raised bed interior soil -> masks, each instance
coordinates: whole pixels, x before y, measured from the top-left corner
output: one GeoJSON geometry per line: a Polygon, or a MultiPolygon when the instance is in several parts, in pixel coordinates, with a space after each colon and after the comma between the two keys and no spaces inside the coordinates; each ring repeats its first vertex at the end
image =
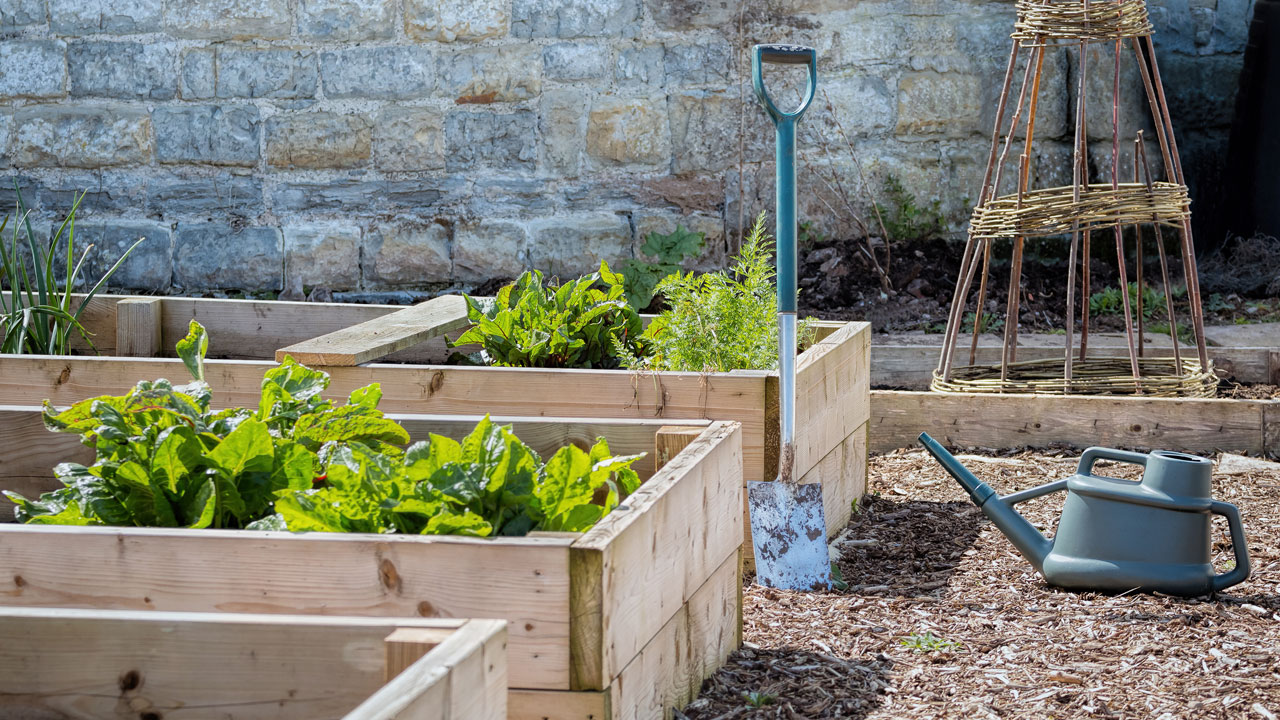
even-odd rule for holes
{"type": "MultiPolygon", "coordinates": [[[[1050,588],[933,460],[920,451],[898,452],[871,458],[869,495],[838,542],[840,569],[851,586],[847,592],[805,595],[747,585],[744,600],[744,648],[703,685],[701,696],[680,713],[691,720],[718,718],[1271,718],[1280,714],[1280,472],[1264,470],[1214,476],[1214,497],[1240,506],[1247,533],[1254,574],[1247,582],[1217,596],[1185,599],[1157,595],[1077,593],[1050,588]]],[[[1071,475],[1079,455],[1069,452],[1025,452],[1000,456],[960,456],[971,469],[1003,494],[1071,475]]],[[[1018,506],[1035,525],[1049,533],[1055,528],[1063,497],[1061,493],[1018,506]]],[[[1232,559],[1224,525],[1215,529],[1214,558],[1220,572],[1232,559]]],[[[1098,473],[1135,478],[1137,467],[1099,464],[1098,473]]]]}

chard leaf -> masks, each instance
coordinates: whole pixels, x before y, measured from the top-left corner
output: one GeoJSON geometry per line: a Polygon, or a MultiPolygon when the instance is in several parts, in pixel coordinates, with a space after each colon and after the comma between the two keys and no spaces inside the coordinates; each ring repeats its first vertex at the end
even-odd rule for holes
{"type": "Polygon", "coordinates": [[[415,443],[406,450],[404,459],[405,473],[408,480],[417,483],[428,479],[442,466],[460,461],[462,456],[462,445],[451,438],[431,433],[428,441],[415,443]]]}
{"type": "Polygon", "coordinates": [[[190,320],[188,334],[176,344],[176,351],[193,379],[199,381],[205,381],[204,361],[208,348],[208,336],[203,326],[195,320],[190,320]]]}
{"type": "Polygon", "coordinates": [[[391,444],[407,444],[411,438],[399,423],[371,412],[367,407],[360,405],[348,405],[323,412],[303,414],[299,417],[293,429],[292,439],[312,449],[316,449],[324,443],[334,441],[341,442],[358,441],[364,443],[384,442],[391,444]]]}
{"type": "Polygon", "coordinates": [[[373,383],[365,387],[353,390],[348,399],[348,405],[359,406],[371,410],[376,410],[383,394],[379,383],[373,383]]]}
{"type": "Polygon", "coordinates": [[[256,419],[248,419],[241,423],[207,455],[208,462],[219,469],[229,478],[234,478],[248,472],[270,472],[274,463],[274,450],[271,437],[266,424],[256,419]]]}
{"type": "Polygon", "coordinates": [[[270,531],[287,531],[288,528],[284,519],[280,513],[276,513],[262,518],[246,525],[245,529],[249,530],[270,531]]]}
{"type": "Polygon", "coordinates": [[[491,535],[493,529],[491,525],[481,517],[468,510],[461,513],[449,513],[443,512],[436,515],[429,520],[423,534],[447,534],[480,537],[487,537],[491,535]]]}
{"type": "Polygon", "coordinates": [[[212,479],[206,477],[198,482],[189,494],[180,501],[180,507],[184,516],[189,522],[188,527],[194,529],[201,529],[209,527],[214,520],[216,505],[216,486],[212,479]]]}
{"type": "Polygon", "coordinates": [[[203,449],[193,430],[185,426],[176,426],[165,429],[159,436],[151,459],[150,479],[163,481],[170,492],[178,492],[181,481],[191,473],[200,465],[203,458],[203,449]]]}

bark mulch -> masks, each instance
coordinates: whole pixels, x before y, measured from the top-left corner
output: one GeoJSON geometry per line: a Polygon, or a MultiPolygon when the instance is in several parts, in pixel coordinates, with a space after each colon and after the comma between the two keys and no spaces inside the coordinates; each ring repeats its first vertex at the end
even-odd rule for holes
{"type": "MultiPolygon", "coordinates": [[[[1240,506],[1248,534],[1253,574],[1248,581],[1214,597],[1187,599],[1156,595],[1069,592],[1050,588],[931,458],[918,451],[871,457],[870,492],[856,517],[834,544],[848,591],[812,595],[745,586],[744,648],[703,685],[701,696],[675,715],[692,720],[719,718],[1253,718],[1275,720],[1280,711],[1280,471],[1262,470],[1215,476],[1215,497],[1240,506]]],[[[1003,456],[960,456],[969,468],[1004,494],[1072,474],[1077,459],[1067,453],[1025,452],[1003,456]]],[[[1062,493],[1018,506],[1042,531],[1054,529],[1063,498],[1062,493]]],[[[1224,525],[1215,538],[1213,555],[1221,572],[1233,558],[1224,525]]],[[[1096,473],[1136,478],[1137,467],[1099,464],[1096,473]]]]}

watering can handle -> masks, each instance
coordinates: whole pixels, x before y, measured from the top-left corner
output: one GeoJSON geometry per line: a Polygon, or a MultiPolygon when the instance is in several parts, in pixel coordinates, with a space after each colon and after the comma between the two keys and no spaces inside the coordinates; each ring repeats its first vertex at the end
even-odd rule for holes
{"type": "Polygon", "coordinates": [[[753,46],[752,61],[752,80],[755,93],[775,124],[785,120],[798,120],[813,100],[817,85],[816,62],[816,49],[807,46],[779,44],[762,44],[753,46]],[[806,65],[808,70],[807,85],[805,95],[799,107],[791,112],[784,112],[777,107],[765,88],[763,74],[763,64],[797,64],[806,65]]]}
{"type": "Polygon", "coordinates": [[[1237,507],[1229,503],[1218,501],[1212,501],[1210,508],[1211,513],[1222,515],[1228,520],[1234,554],[1236,563],[1233,569],[1225,573],[1214,575],[1212,581],[1212,589],[1216,592],[1244,581],[1250,574],[1251,570],[1247,550],[1247,544],[1241,519],[1237,507]]]}
{"type": "Polygon", "coordinates": [[[1146,466],[1148,459],[1147,454],[1099,447],[1090,447],[1084,451],[1080,459],[1077,471],[1077,475],[1092,475],[1092,468],[1097,460],[1109,460],[1146,466]]]}

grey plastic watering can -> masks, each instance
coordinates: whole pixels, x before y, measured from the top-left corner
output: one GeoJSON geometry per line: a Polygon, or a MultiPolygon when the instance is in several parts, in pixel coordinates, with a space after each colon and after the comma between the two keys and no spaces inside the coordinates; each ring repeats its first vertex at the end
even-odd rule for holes
{"type": "Polygon", "coordinates": [[[1076,473],[1068,478],[1001,497],[927,434],[921,433],[920,442],[966,490],[973,501],[1049,583],[1062,588],[1107,591],[1153,591],[1182,596],[1194,596],[1222,590],[1247,580],[1250,570],[1245,534],[1237,506],[1211,499],[1211,460],[1181,453],[1158,450],[1148,454],[1095,447],[1083,452],[1076,473]],[[1062,490],[1068,491],[1054,540],[1048,540],[1013,508],[1016,504],[1062,490]],[[1215,513],[1228,519],[1236,567],[1217,575],[1211,562],[1212,517],[1215,513]],[[1093,474],[1093,466],[1098,459],[1137,464],[1145,468],[1141,481],[1117,479],[1093,474]]]}

